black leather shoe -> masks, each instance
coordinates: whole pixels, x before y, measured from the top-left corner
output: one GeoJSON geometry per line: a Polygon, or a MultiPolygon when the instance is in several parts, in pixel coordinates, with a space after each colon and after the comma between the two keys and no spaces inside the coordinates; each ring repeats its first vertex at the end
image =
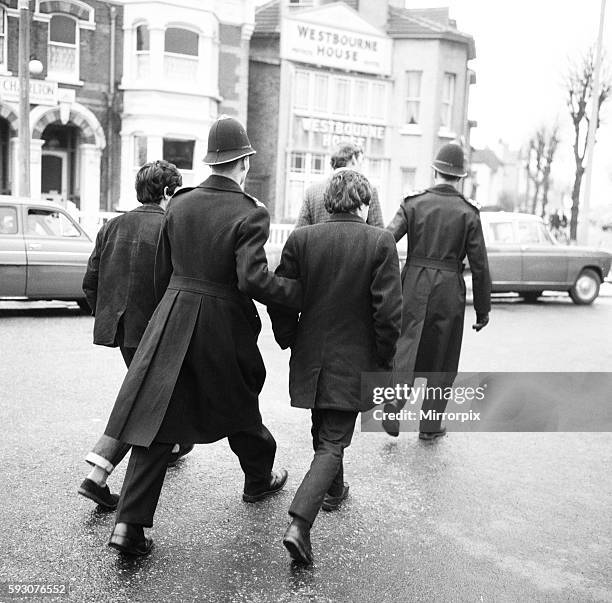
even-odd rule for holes
{"type": "Polygon", "coordinates": [[[287,470],[282,469],[277,472],[272,471],[269,485],[265,486],[263,490],[257,490],[250,492],[244,492],[242,497],[244,502],[253,503],[259,501],[281,490],[284,486],[287,480],[288,474],[287,470]]]}
{"type": "Polygon", "coordinates": [[[124,523],[116,524],[109,540],[108,545],[124,554],[140,556],[146,555],[151,551],[153,544],[153,539],[144,536],[144,532],[142,526],[124,523]]]}
{"type": "Polygon", "coordinates": [[[174,466],[180,458],[186,455],[193,450],[194,444],[188,445],[179,444],[179,451],[172,454],[168,462],[167,466],[174,466]]]}
{"type": "Polygon", "coordinates": [[[111,510],[115,510],[118,504],[119,496],[110,492],[108,485],[102,487],[87,477],[82,483],[78,490],[79,494],[90,499],[106,509],[111,510]]]}
{"type": "Polygon", "coordinates": [[[328,494],[325,495],[321,508],[325,511],[334,511],[338,509],[343,501],[347,498],[349,491],[349,484],[344,481],[342,493],[338,496],[331,496],[328,494]]]}
{"type": "Polygon", "coordinates": [[[298,522],[294,519],[287,529],[283,538],[283,544],[288,551],[293,562],[304,564],[311,564],[313,560],[310,538],[310,530],[298,522]]]}
{"type": "Polygon", "coordinates": [[[441,429],[441,430],[433,432],[420,432],[419,435],[419,439],[424,440],[433,440],[437,438],[443,437],[446,433],[446,427],[445,427],[441,429]]]}

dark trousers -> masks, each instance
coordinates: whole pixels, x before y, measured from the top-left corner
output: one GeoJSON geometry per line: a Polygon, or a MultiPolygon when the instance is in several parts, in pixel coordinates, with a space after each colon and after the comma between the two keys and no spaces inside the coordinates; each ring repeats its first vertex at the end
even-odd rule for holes
{"type": "Polygon", "coordinates": [[[309,470],[305,476],[296,493],[290,507],[289,512],[291,516],[302,518],[312,524],[317,516],[326,493],[336,497],[343,492],[343,459],[344,449],[350,445],[358,412],[323,409],[312,409],[312,435],[315,454],[309,470]]]}
{"type": "MultiPolygon", "coordinates": [[[[131,446],[104,434],[103,434],[96,443],[93,448],[87,456],[85,460],[92,465],[100,466],[110,474],[119,463],[120,463],[130,450],[131,446]]],[[[127,347],[120,345],[119,348],[127,368],[129,368],[135,354],[137,348],[127,347]]]]}
{"type": "MultiPolygon", "coordinates": [[[[116,521],[151,527],[161,492],[173,444],[153,442],[149,448],[134,446],[131,453],[117,509],[116,521]]],[[[256,427],[227,436],[229,445],[238,458],[245,476],[245,491],[252,491],[269,486],[276,449],[276,442],[266,427],[262,424],[256,427]]]]}

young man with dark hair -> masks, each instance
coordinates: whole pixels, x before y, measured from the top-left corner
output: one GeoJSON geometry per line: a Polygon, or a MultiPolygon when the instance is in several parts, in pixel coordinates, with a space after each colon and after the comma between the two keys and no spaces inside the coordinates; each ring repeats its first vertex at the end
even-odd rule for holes
{"type": "Polygon", "coordinates": [[[275,338],[281,348],[291,347],[289,387],[292,406],[311,410],[314,456],[310,468],[297,491],[289,510],[292,521],[282,540],[294,561],[309,564],[312,560],[310,530],[320,509],[335,511],[347,496],[349,487],[343,480],[343,451],[350,444],[358,413],[372,406],[361,398],[361,373],[390,369],[401,324],[401,291],[398,254],[390,232],[365,224],[360,213],[370,201],[372,190],[364,175],[349,169],[340,169],[331,177],[324,196],[324,205],[331,216],[323,223],[293,230],[285,244],[277,274],[303,282],[304,294],[301,316],[285,308],[269,307],[275,338]]]}
{"type": "MultiPolygon", "coordinates": [[[[324,206],[324,194],[329,182],[329,178],[308,186],[304,194],[304,200],[295,227],[300,227],[319,223],[328,219],[329,215],[324,206]]],[[[360,172],[363,161],[363,151],[360,146],[350,143],[338,147],[332,155],[330,163],[334,172],[339,169],[348,168],[360,172]]],[[[368,224],[382,228],[384,227],[382,212],[376,189],[372,187],[372,195],[365,218],[368,224]]]]}
{"type": "MultiPolygon", "coordinates": [[[[182,185],[182,177],[174,165],[165,161],[154,161],[141,167],[136,176],[135,187],[138,200],[141,206],[106,223],[98,233],[94,250],[91,255],[83,282],[83,289],[94,316],[94,344],[120,348],[125,364],[129,367],[145,329],[156,306],[153,283],[155,252],[164,215],[164,207],[172,195],[182,185]]],[[[110,492],[106,480],[130,449],[129,445],[103,434],[85,459],[93,468],[78,490],[80,494],[109,509],[116,508],[118,496],[110,492]]],[[[174,461],[187,450],[176,451],[174,461]]]]}

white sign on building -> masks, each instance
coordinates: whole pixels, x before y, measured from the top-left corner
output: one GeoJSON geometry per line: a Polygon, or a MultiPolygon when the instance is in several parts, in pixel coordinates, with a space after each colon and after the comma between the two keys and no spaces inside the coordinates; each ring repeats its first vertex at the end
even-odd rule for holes
{"type": "MultiPolygon", "coordinates": [[[[30,91],[29,96],[31,104],[56,106],[58,102],[58,86],[56,82],[34,79],[29,80],[30,91]]],[[[0,76],[0,99],[9,102],[19,102],[20,85],[18,77],[6,76],[0,76]]]]}
{"type": "MultiPolygon", "coordinates": [[[[282,59],[357,72],[387,75],[391,74],[391,40],[369,25],[369,31],[363,31],[364,27],[354,30],[343,20],[328,21],[345,23],[346,28],[335,27],[312,20],[306,20],[307,15],[302,14],[302,18],[288,17],[282,20],[280,54],[282,59]]],[[[358,17],[360,26],[364,22],[358,17]]]]}

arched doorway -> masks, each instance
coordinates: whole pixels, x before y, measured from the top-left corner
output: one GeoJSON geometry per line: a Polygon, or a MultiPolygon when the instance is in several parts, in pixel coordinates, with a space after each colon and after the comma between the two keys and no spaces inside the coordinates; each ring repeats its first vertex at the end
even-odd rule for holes
{"type": "Polygon", "coordinates": [[[53,123],[45,127],[42,133],[43,144],[41,151],[41,198],[62,201],[71,201],[80,210],[80,185],[78,155],[78,151],[81,140],[81,133],[79,128],[73,124],[53,123]]]}
{"type": "Polygon", "coordinates": [[[101,164],[102,152],[106,145],[105,135],[98,119],[92,111],[80,104],[73,102],[69,106],[45,107],[39,106],[34,108],[31,113],[33,156],[35,147],[39,150],[36,159],[32,158],[32,165],[38,164],[36,174],[38,181],[32,186],[33,196],[37,193],[44,197],[74,203],[81,213],[81,221],[95,220],[100,209],[101,187],[101,164]]]}

